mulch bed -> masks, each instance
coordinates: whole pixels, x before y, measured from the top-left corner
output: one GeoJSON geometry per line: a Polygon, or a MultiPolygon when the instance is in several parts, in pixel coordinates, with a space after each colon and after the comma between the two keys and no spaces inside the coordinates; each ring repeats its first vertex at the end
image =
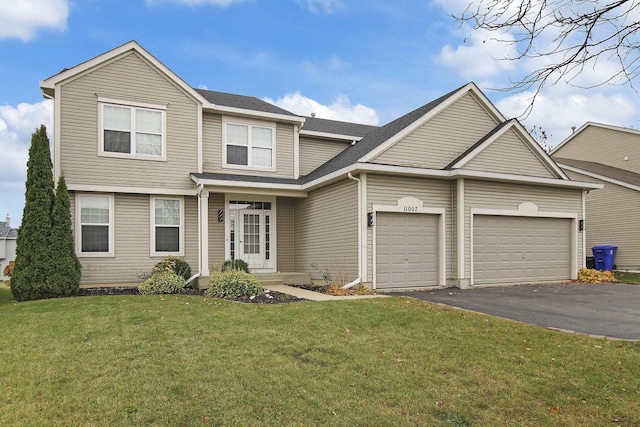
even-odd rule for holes
{"type": "MultiPolygon", "coordinates": [[[[300,301],[304,301],[304,299],[289,295],[273,291],[269,291],[252,298],[244,297],[233,300],[242,303],[263,304],[276,304],[300,301]]],[[[81,288],[77,296],[94,296],[117,295],[140,295],[137,288],[127,287],[98,287],[94,288],[81,288]]],[[[182,295],[205,296],[203,289],[186,288],[176,295],[182,295]]]]}

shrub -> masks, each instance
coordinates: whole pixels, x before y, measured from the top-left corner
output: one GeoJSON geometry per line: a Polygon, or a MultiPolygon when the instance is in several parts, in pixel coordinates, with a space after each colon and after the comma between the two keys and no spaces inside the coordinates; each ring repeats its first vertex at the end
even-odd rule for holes
{"type": "Polygon", "coordinates": [[[46,298],[50,297],[46,283],[52,269],[52,264],[57,258],[57,254],[52,253],[49,242],[51,231],[51,217],[54,200],[54,187],[49,142],[44,124],[32,134],[27,165],[27,173],[25,199],[22,222],[18,235],[14,270],[11,280],[11,290],[16,301],[25,301],[46,298]]]}
{"type": "Polygon", "coordinates": [[[234,299],[244,297],[248,297],[261,294],[262,288],[256,276],[240,270],[228,270],[211,276],[208,289],[205,292],[208,296],[227,299],[234,299]]]}
{"type": "Polygon", "coordinates": [[[156,264],[152,270],[152,275],[159,272],[166,271],[171,271],[187,280],[191,277],[192,273],[191,268],[187,262],[181,258],[173,256],[168,256],[168,257],[156,264]]]}
{"type": "Polygon", "coordinates": [[[226,261],[222,264],[221,271],[224,272],[234,270],[243,271],[247,273],[250,273],[248,264],[244,260],[240,259],[231,259],[226,261]]]}
{"type": "Polygon", "coordinates": [[[141,294],[147,295],[152,294],[171,294],[180,292],[185,286],[185,279],[172,271],[160,271],[153,274],[139,285],[138,290],[141,294]]]}
{"type": "Polygon", "coordinates": [[[51,265],[51,270],[47,279],[47,286],[48,296],[55,297],[64,297],[78,294],[81,275],[81,265],[75,253],[75,245],[72,230],[70,208],[70,200],[64,176],[60,175],[56,189],[52,214],[52,225],[50,239],[50,249],[55,256],[55,261],[51,265]]]}
{"type": "Polygon", "coordinates": [[[611,271],[600,271],[595,269],[581,268],[578,273],[578,282],[583,283],[613,283],[617,282],[613,272],[611,271]]]}
{"type": "Polygon", "coordinates": [[[3,275],[9,277],[13,274],[14,266],[15,262],[14,261],[10,261],[4,269],[3,271],[3,275]]]}

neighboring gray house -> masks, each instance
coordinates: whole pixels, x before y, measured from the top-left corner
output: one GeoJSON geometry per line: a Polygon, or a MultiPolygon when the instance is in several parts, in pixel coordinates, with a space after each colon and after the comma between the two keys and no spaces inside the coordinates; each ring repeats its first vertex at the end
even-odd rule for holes
{"type": "Polygon", "coordinates": [[[598,123],[587,122],[551,151],[552,156],[571,179],[586,180],[603,184],[605,188],[588,194],[586,200],[587,255],[591,255],[591,247],[598,245],[614,245],[618,247],[614,262],[617,269],[624,270],[640,271],[640,224],[639,220],[640,204],[640,131],[598,123]]]}
{"type": "Polygon", "coordinates": [[[5,222],[0,221],[0,280],[8,280],[9,278],[4,276],[3,272],[5,268],[10,262],[15,261],[16,251],[16,242],[18,234],[18,229],[11,228],[10,217],[7,213],[6,220],[5,222]]]}
{"type": "Polygon", "coordinates": [[[54,177],[64,174],[70,192],[77,253],[82,265],[82,285],[137,282],[137,272],[146,271],[167,255],[183,256],[200,276],[201,286],[226,259],[242,258],[264,281],[291,272],[321,280],[322,276],[313,266],[348,281],[359,280],[377,289],[460,286],[574,279],[585,258],[584,233],[577,227],[584,214],[584,195],[600,185],[569,179],[517,120],[507,120],[473,83],[466,84],[381,127],[299,116],[256,98],[193,88],[134,41],[130,42],[43,80],[40,85],[44,96],[54,100],[54,177]]]}

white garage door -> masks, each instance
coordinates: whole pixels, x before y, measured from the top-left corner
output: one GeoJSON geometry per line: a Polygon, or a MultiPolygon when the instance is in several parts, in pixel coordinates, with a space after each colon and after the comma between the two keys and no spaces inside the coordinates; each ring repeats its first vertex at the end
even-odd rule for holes
{"type": "Polygon", "coordinates": [[[565,280],[570,278],[571,246],[571,220],[565,219],[475,215],[473,221],[473,254],[474,284],[514,283],[565,280]]]}
{"type": "Polygon", "coordinates": [[[376,216],[376,287],[380,289],[437,286],[438,270],[438,215],[420,214],[392,213],[379,212],[376,216]]]}

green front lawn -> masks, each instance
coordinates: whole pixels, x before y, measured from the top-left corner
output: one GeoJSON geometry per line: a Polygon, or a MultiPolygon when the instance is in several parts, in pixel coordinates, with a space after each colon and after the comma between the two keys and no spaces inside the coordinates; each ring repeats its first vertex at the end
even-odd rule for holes
{"type": "Polygon", "coordinates": [[[640,273],[627,272],[619,271],[615,271],[614,273],[617,280],[621,283],[636,284],[640,284],[640,273]]]}
{"type": "Polygon", "coordinates": [[[383,426],[417,425],[468,426],[640,426],[640,344],[570,335],[403,298],[326,302],[301,302],[278,305],[246,305],[200,297],[180,296],[117,296],[73,298],[13,304],[7,287],[0,284],[0,316],[3,334],[0,349],[0,426],[111,426],[166,425],[383,426]]]}

